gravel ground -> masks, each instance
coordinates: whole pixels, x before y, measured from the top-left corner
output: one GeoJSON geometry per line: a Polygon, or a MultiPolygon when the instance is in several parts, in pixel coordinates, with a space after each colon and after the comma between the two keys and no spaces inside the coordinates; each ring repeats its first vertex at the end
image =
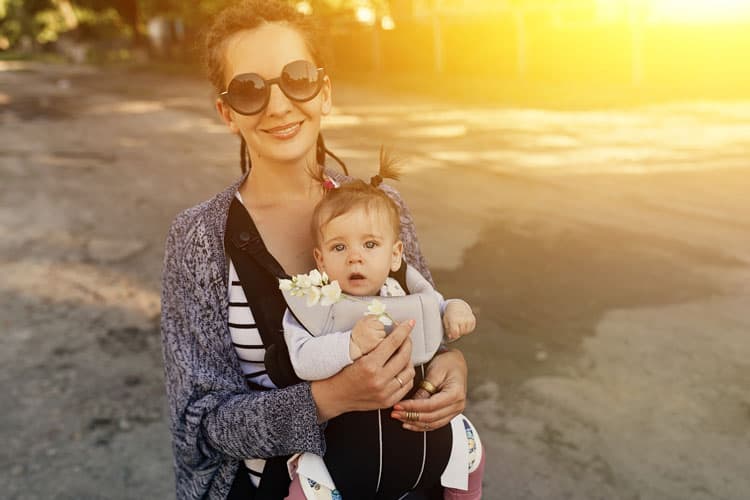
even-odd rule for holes
{"type": "MultiPolygon", "coordinates": [[[[469,415],[477,425],[489,453],[485,499],[746,499],[750,494],[746,463],[750,462],[750,162],[750,102],[690,102],[637,108],[571,112],[457,107],[412,96],[379,94],[340,84],[335,87],[336,110],[324,125],[328,143],[360,176],[372,171],[381,142],[406,159],[407,173],[398,186],[410,204],[438,284],[446,295],[466,297],[479,313],[478,333],[459,342],[471,369],[469,415]]],[[[6,499],[170,498],[173,487],[158,332],[160,259],[168,223],[178,211],[212,195],[237,176],[237,144],[212,114],[210,89],[203,81],[116,69],[0,62],[0,386],[5,404],[0,417],[0,489],[6,499]]]]}

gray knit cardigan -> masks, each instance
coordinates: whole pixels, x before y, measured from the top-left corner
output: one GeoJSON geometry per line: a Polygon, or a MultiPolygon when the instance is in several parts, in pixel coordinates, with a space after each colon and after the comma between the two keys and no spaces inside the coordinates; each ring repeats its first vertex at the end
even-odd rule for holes
{"type": "MultiPolygon", "coordinates": [[[[228,263],[224,248],[224,237],[229,205],[245,176],[213,198],[179,214],[169,230],[165,250],[161,302],[161,326],[165,376],[176,480],[177,499],[225,499],[242,459],[249,457],[266,458],[304,452],[323,454],[325,450],[323,427],[317,423],[316,409],[309,382],[260,393],[247,388],[228,328],[228,263]]],[[[401,208],[402,235],[406,260],[432,281],[419,247],[412,218],[397,192],[389,187],[383,187],[401,208]]]]}

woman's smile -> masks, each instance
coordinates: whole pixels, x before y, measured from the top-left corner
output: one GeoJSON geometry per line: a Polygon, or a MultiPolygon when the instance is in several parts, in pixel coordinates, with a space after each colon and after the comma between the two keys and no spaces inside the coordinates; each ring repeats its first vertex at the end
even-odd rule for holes
{"type": "Polygon", "coordinates": [[[297,135],[301,128],[304,120],[286,124],[271,128],[261,129],[264,132],[278,139],[283,140],[291,139],[293,137],[297,135]]]}

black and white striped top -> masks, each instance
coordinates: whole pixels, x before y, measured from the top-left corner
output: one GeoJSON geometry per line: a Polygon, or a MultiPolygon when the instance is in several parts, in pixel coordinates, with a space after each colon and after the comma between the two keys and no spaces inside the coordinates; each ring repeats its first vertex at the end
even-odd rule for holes
{"type": "MultiPolygon", "coordinates": [[[[252,312],[233,263],[230,258],[229,265],[229,279],[228,294],[229,300],[228,323],[233,345],[240,361],[241,368],[249,387],[258,390],[264,390],[276,388],[267,373],[264,363],[265,349],[252,312]]],[[[251,480],[257,488],[265,463],[265,459],[245,459],[245,465],[249,468],[251,480]]],[[[242,202],[238,192],[236,197],[242,202]]]]}
{"type": "MultiPolygon", "coordinates": [[[[234,264],[230,260],[229,267],[229,307],[228,322],[232,341],[240,361],[241,368],[249,387],[258,390],[272,389],[276,387],[271,381],[266,371],[264,363],[265,350],[261,337],[237,274],[234,264]]],[[[245,464],[249,469],[252,483],[257,487],[266,461],[262,459],[246,459],[245,464]]]]}
{"type": "Polygon", "coordinates": [[[265,369],[264,360],[265,351],[260,334],[234,266],[230,260],[229,273],[229,307],[228,322],[232,341],[240,361],[241,367],[250,388],[260,390],[277,388],[270,379],[265,369]]]}

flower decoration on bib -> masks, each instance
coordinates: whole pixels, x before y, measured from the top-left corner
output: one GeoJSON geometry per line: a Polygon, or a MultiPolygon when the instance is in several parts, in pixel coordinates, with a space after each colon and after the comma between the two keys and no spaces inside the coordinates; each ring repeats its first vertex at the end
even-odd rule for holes
{"type": "MultiPolygon", "coordinates": [[[[358,302],[366,302],[360,298],[343,293],[337,280],[329,281],[328,275],[315,269],[306,274],[299,274],[289,279],[279,279],[279,289],[287,292],[296,297],[305,297],[307,306],[311,307],[316,305],[329,306],[338,302],[343,299],[358,302]]],[[[386,311],[386,305],[377,299],[372,299],[368,304],[368,309],[365,315],[373,315],[386,326],[392,325],[394,321],[386,311]]]]}

